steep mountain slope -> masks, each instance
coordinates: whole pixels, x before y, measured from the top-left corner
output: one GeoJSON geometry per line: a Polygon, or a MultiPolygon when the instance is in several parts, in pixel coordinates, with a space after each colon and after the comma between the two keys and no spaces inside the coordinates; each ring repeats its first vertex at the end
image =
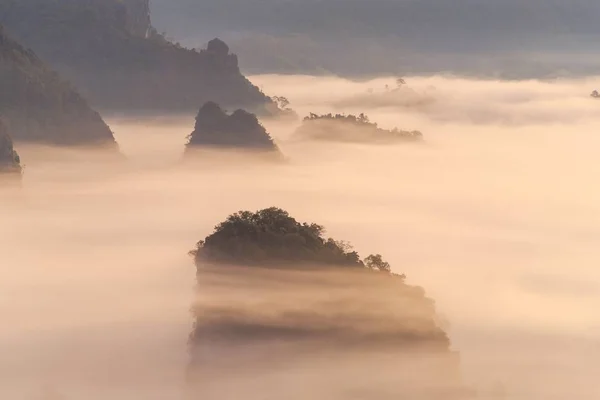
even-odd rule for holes
{"type": "Polygon", "coordinates": [[[117,148],[112,132],[102,119],[72,87],[44,64],[32,51],[28,50],[13,40],[5,32],[0,26],[0,113],[8,122],[13,138],[18,141],[36,141],[59,145],[106,145],[117,148]]]}
{"type": "Polygon", "coordinates": [[[271,103],[269,98],[262,93],[243,76],[238,67],[237,57],[229,52],[228,48],[217,43],[203,51],[190,50],[171,42],[154,30],[150,23],[148,0],[0,0],[0,22],[20,41],[31,48],[41,57],[77,86],[93,105],[103,110],[126,112],[176,111],[195,112],[200,105],[212,99],[228,107],[242,107],[258,110],[271,103]]]}

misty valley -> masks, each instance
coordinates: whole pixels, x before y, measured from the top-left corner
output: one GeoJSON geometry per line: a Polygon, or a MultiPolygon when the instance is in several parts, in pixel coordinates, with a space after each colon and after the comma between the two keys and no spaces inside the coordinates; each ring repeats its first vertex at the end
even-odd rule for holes
{"type": "MultiPolygon", "coordinates": [[[[200,48],[185,47],[153,24],[155,9],[161,24],[180,19],[182,25],[171,30],[201,37],[209,27],[241,47],[269,12],[287,19],[291,4],[255,3],[270,10],[260,18],[248,11],[248,31],[211,28],[223,15],[219,8],[173,0],[172,10],[162,0],[0,0],[0,316],[0,398],[10,400],[312,399],[516,400],[595,399],[600,395],[597,373],[600,369],[600,191],[594,185],[599,175],[600,115],[595,93],[600,79],[590,74],[541,75],[510,80],[463,71],[434,71],[414,65],[400,74],[373,67],[360,77],[340,71],[316,72],[314,64],[291,64],[276,50],[261,62],[274,64],[272,70],[251,59],[252,45],[236,55],[226,42],[213,36],[200,48]],[[243,61],[247,54],[253,63],[248,74],[243,61]],[[200,26],[193,31],[192,14],[200,26]]],[[[352,31],[339,12],[338,29],[358,36],[381,11],[396,9],[392,1],[377,0],[364,14],[364,25],[352,31]]],[[[283,26],[263,26],[263,40],[280,33],[283,26]]],[[[326,61],[315,46],[308,54],[315,64],[326,61]]],[[[423,18],[415,5],[400,8],[423,18]]],[[[428,0],[434,16],[444,8],[428,0]]],[[[339,60],[352,55],[340,44],[339,60]]],[[[377,31],[368,40],[378,44],[377,31]]]]}

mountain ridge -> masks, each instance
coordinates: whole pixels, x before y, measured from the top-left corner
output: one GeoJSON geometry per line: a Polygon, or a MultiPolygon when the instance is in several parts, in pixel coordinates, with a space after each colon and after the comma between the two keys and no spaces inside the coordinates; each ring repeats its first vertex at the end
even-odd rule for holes
{"type": "Polygon", "coordinates": [[[59,2],[49,2],[45,0],[0,0],[0,20],[17,40],[31,48],[45,61],[73,83],[96,108],[108,112],[195,112],[201,104],[212,99],[228,107],[245,108],[253,111],[268,113],[272,106],[272,101],[246,78],[240,71],[236,56],[230,53],[214,52],[210,47],[200,51],[185,48],[169,40],[152,27],[147,0],[63,0],[59,2]]]}
{"type": "Polygon", "coordinates": [[[0,93],[0,115],[4,117],[15,141],[31,141],[57,145],[106,145],[113,148],[117,146],[112,132],[97,112],[90,108],[86,100],[66,81],[50,68],[32,51],[26,48],[8,36],[0,24],[0,84],[3,89],[0,93]]]}

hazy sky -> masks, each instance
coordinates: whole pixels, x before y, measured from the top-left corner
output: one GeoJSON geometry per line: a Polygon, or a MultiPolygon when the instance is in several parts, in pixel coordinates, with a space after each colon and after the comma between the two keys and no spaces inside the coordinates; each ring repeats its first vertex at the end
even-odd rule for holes
{"type": "Polygon", "coordinates": [[[121,167],[109,166],[89,155],[28,146],[18,146],[26,167],[22,191],[2,191],[0,206],[2,261],[0,268],[0,310],[4,327],[0,332],[0,395],[25,398],[47,383],[56,386],[71,399],[172,399],[181,393],[187,358],[185,343],[193,322],[188,310],[194,297],[194,266],[186,253],[229,214],[241,209],[255,210],[275,204],[299,219],[325,224],[329,235],[352,242],[361,254],[382,253],[397,272],[407,273],[409,283],[423,286],[449,322],[453,348],[461,352],[465,379],[483,391],[501,381],[512,399],[538,400],[599,397],[600,389],[597,381],[600,290],[599,256],[600,234],[600,192],[597,188],[600,104],[588,96],[600,79],[546,82],[473,81],[440,77],[407,77],[409,87],[395,95],[383,93],[384,84],[395,85],[392,78],[354,84],[337,78],[257,76],[251,79],[270,93],[287,96],[300,114],[329,111],[364,112],[383,126],[422,130],[426,140],[424,144],[381,147],[293,141],[289,136],[295,126],[274,121],[264,123],[291,162],[283,166],[181,166],[177,164],[194,118],[109,121],[129,162],[121,167]]]}
{"type": "Polygon", "coordinates": [[[600,29],[597,17],[600,13],[600,2],[589,0],[458,0],[453,1],[429,0],[307,0],[297,1],[275,0],[211,0],[199,2],[194,0],[154,0],[152,4],[153,23],[172,38],[192,47],[201,47],[215,35],[226,39],[240,56],[242,68],[251,73],[313,73],[325,71],[346,76],[357,76],[401,73],[408,74],[451,72],[479,76],[492,76],[500,72],[512,78],[544,77],[550,74],[596,75],[598,70],[597,46],[600,29]]]}

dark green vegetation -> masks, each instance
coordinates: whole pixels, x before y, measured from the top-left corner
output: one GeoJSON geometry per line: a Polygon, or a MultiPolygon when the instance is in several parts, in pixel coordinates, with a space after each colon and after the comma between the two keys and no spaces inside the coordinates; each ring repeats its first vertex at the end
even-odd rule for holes
{"type": "Polygon", "coordinates": [[[218,39],[211,41],[206,49],[201,51],[186,49],[157,33],[150,23],[148,0],[0,0],[0,21],[20,42],[33,49],[39,56],[76,85],[94,106],[102,110],[124,112],[178,111],[193,112],[199,104],[212,100],[231,107],[241,107],[264,112],[272,103],[270,99],[254,86],[241,74],[236,56],[230,53],[226,44],[218,39]]]}
{"type": "Polygon", "coordinates": [[[117,148],[112,132],[102,119],[74,89],[41,61],[32,51],[28,50],[10,38],[0,25],[0,113],[7,121],[10,126],[12,136],[17,141],[35,141],[59,145],[106,145],[117,148]]]}
{"type": "Polygon", "coordinates": [[[199,242],[196,249],[191,252],[198,266],[205,262],[255,264],[259,265],[272,264],[296,264],[301,263],[363,268],[391,273],[390,265],[382,259],[381,255],[371,255],[362,262],[357,252],[346,243],[323,237],[324,227],[314,223],[300,223],[282,209],[272,207],[255,212],[243,211],[230,215],[227,219],[216,227],[214,232],[204,240],[199,242]]]}
{"type": "Polygon", "coordinates": [[[22,170],[20,157],[14,149],[12,140],[8,133],[8,131],[2,120],[0,118],[0,173],[4,173],[21,174],[22,170]]]}
{"type": "Polygon", "coordinates": [[[227,149],[242,149],[272,152],[279,152],[278,148],[266,130],[260,123],[255,115],[243,110],[239,109],[229,115],[217,104],[213,102],[207,102],[200,109],[197,115],[194,130],[188,137],[188,142],[186,146],[186,152],[190,150],[209,147],[227,149]]]}
{"type": "Polygon", "coordinates": [[[390,143],[408,141],[419,141],[424,137],[420,131],[406,131],[396,128],[389,130],[378,127],[377,123],[371,122],[367,116],[361,113],[358,117],[354,115],[332,114],[319,115],[312,113],[307,117],[305,117],[300,127],[296,130],[295,135],[300,138],[334,141],[365,143],[390,143]]]}

